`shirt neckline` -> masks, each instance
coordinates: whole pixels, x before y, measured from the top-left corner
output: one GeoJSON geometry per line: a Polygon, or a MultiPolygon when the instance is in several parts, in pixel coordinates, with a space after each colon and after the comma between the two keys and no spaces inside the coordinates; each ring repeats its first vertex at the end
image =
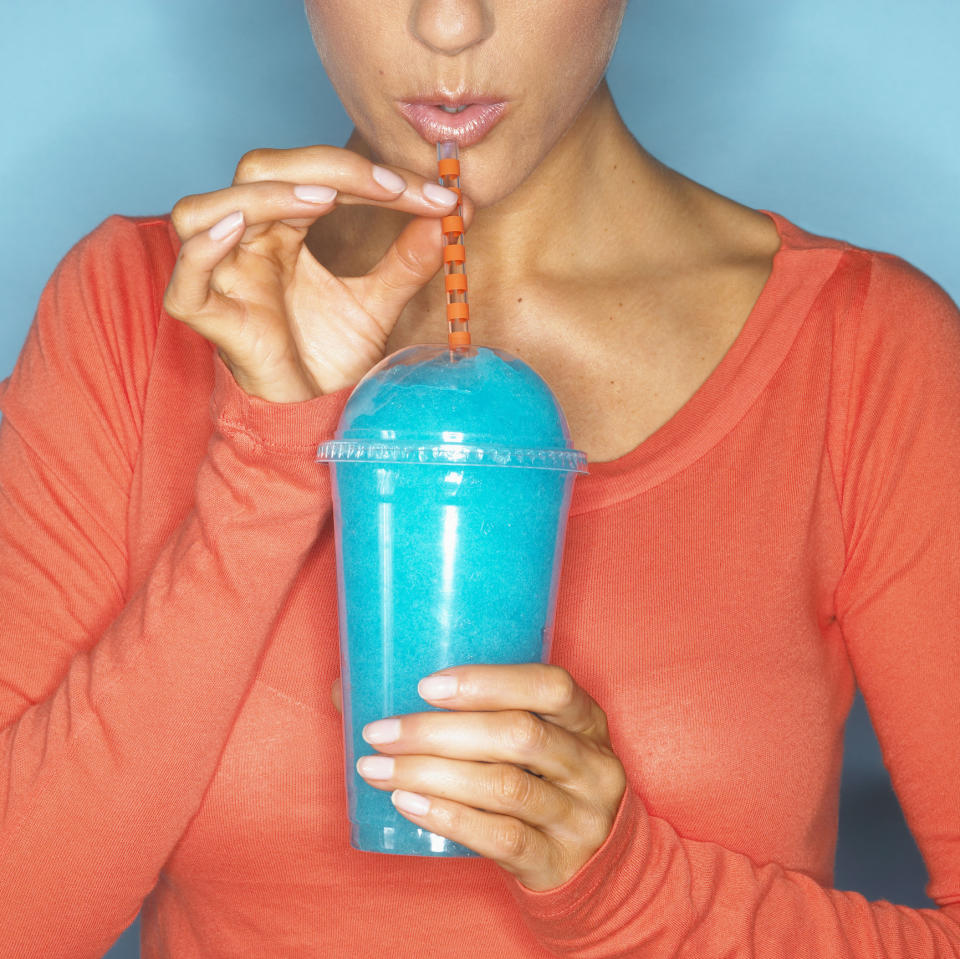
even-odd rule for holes
{"type": "Polygon", "coordinates": [[[569,515],[589,512],[638,495],[672,477],[707,453],[740,421],[782,364],[815,298],[824,276],[815,267],[815,251],[835,262],[842,244],[836,240],[822,243],[775,212],[760,210],[774,221],[781,243],[773,258],[772,269],[741,330],[716,367],[679,411],[645,440],[616,460],[587,463],[588,473],[577,476],[569,515]]]}

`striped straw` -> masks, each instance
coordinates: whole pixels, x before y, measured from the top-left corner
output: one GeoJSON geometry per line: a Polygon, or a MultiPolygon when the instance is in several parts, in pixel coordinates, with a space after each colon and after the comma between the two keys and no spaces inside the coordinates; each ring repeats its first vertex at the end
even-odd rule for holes
{"type": "Polygon", "coordinates": [[[456,192],[459,198],[455,213],[442,218],[441,225],[443,237],[443,258],[448,329],[448,346],[452,350],[470,347],[469,316],[465,262],[464,229],[458,146],[456,140],[444,140],[437,144],[439,184],[456,192]]]}

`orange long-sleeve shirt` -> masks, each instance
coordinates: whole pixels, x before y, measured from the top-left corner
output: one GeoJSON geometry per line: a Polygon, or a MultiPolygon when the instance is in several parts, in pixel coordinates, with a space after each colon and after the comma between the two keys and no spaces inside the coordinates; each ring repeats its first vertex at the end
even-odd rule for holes
{"type": "Polygon", "coordinates": [[[359,853],[347,844],[340,721],[327,692],[339,671],[334,545],[328,467],[312,462],[317,443],[332,436],[349,389],[302,404],[274,405],[242,394],[205,341],[162,313],[161,299],[177,250],[168,220],[113,218],[78,245],[57,268],[0,407],[0,955],[72,959],[99,957],[141,908],[144,958],[438,957],[516,959],[550,956],[716,959],[827,957],[960,957],[960,314],[941,289],[901,260],[808,234],[774,214],[782,238],[771,276],[733,347],[681,411],[636,449],[578,479],[569,523],[553,654],[603,706],[630,784],[611,834],[589,863],[559,889],[533,894],[486,860],[430,860],[359,853]],[[892,781],[931,877],[927,892],[940,909],[910,909],[832,889],[843,728],[857,683],[865,696],[892,781]]]}

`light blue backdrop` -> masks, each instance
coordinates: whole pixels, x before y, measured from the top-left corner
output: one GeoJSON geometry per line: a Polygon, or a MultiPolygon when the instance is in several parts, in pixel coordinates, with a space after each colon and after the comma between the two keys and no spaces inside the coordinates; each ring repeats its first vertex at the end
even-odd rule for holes
{"type": "MultiPolygon", "coordinates": [[[[610,74],[610,83],[627,122],[639,140],[666,164],[746,204],[778,211],[806,229],[901,254],[933,277],[960,299],[960,259],[954,228],[960,218],[959,7],[955,0],[806,0],[801,4],[760,0],[633,0],[610,74]]],[[[351,129],[314,52],[299,0],[61,0],[56,4],[7,3],[0,38],[0,175],[2,179],[0,378],[11,370],[45,280],[70,245],[110,213],[140,214],[167,211],[180,196],[228,184],[236,160],[250,147],[344,142],[351,129]]],[[[836,886],[905,904],[928,905],[922,893],[925,874],[893,798],[860,700],[848,727],[836,886]]],[[[109,954],[112,959],[136,956],[136,924],[109,954]]]]}

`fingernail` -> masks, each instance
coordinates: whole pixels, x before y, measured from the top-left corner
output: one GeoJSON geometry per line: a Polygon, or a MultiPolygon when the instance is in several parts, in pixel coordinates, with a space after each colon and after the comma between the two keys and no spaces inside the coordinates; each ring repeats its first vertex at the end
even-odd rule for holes
{"type": "Polygon", "coordinates": [[[375,165],[372,169],[372,173],[373,177],[377,183],[386,189],[392,192],[400,192],[407,188],[406,181],[400,176],[394,172],[385,168],[375,165]]]}
{"type": "Polygon", "coordinates": [[[421,795],[401,790],[395,790],[391,795],[391,800],[397,809],[416,815],[424,815],[429,812],[431,804],[429,799],[421,795]]]}
{"type": "Polygon", "coordinates": [[[399,738],[400,732],[400,721],[396,719],[385,719],[368,724],[364,729],[362,734],[365,741],[371,744],[376,745],[395,742],[399,738]]]}
{"type": "Polygon", "coordinates": [[[367,756],[360,758],[357,762],[357,769],[360,775],[367,779],[382,780],[391,778],[394,772],[395,762],[393,758],[382,756],[367,756]]]}
{"type": "Polygon", "coordinates": [[[459,198],[456,193],[435,183],[428,182],[423,185],[422,190],[424,197],[433,204],[441,206],[449,206],[459,198]]]}
{"type": "Polygon", "coordinates": [[[298,185],[293,188],[294,194],[300,199],[306,202],[315,203],[327,203],[333,200],[337,196],[337,191],[331,187],[319,185],[298,185]]]}
{"type": "Polygon", "coordinates": [[[225,217],[209,229],[209,234],[210,238],[216,241],[222,240],[234,233],[244,222],[244,215],[242,211],[236,211],[225,217]]]}
{"type": "Polygon", "coordinates": [[[421,697],[427,700],[440,700],[450,698],[456,695],[458,687],[458,682],[455,676],[433,676],[422,679],[418,685],[418,691],[421,697]]]}

